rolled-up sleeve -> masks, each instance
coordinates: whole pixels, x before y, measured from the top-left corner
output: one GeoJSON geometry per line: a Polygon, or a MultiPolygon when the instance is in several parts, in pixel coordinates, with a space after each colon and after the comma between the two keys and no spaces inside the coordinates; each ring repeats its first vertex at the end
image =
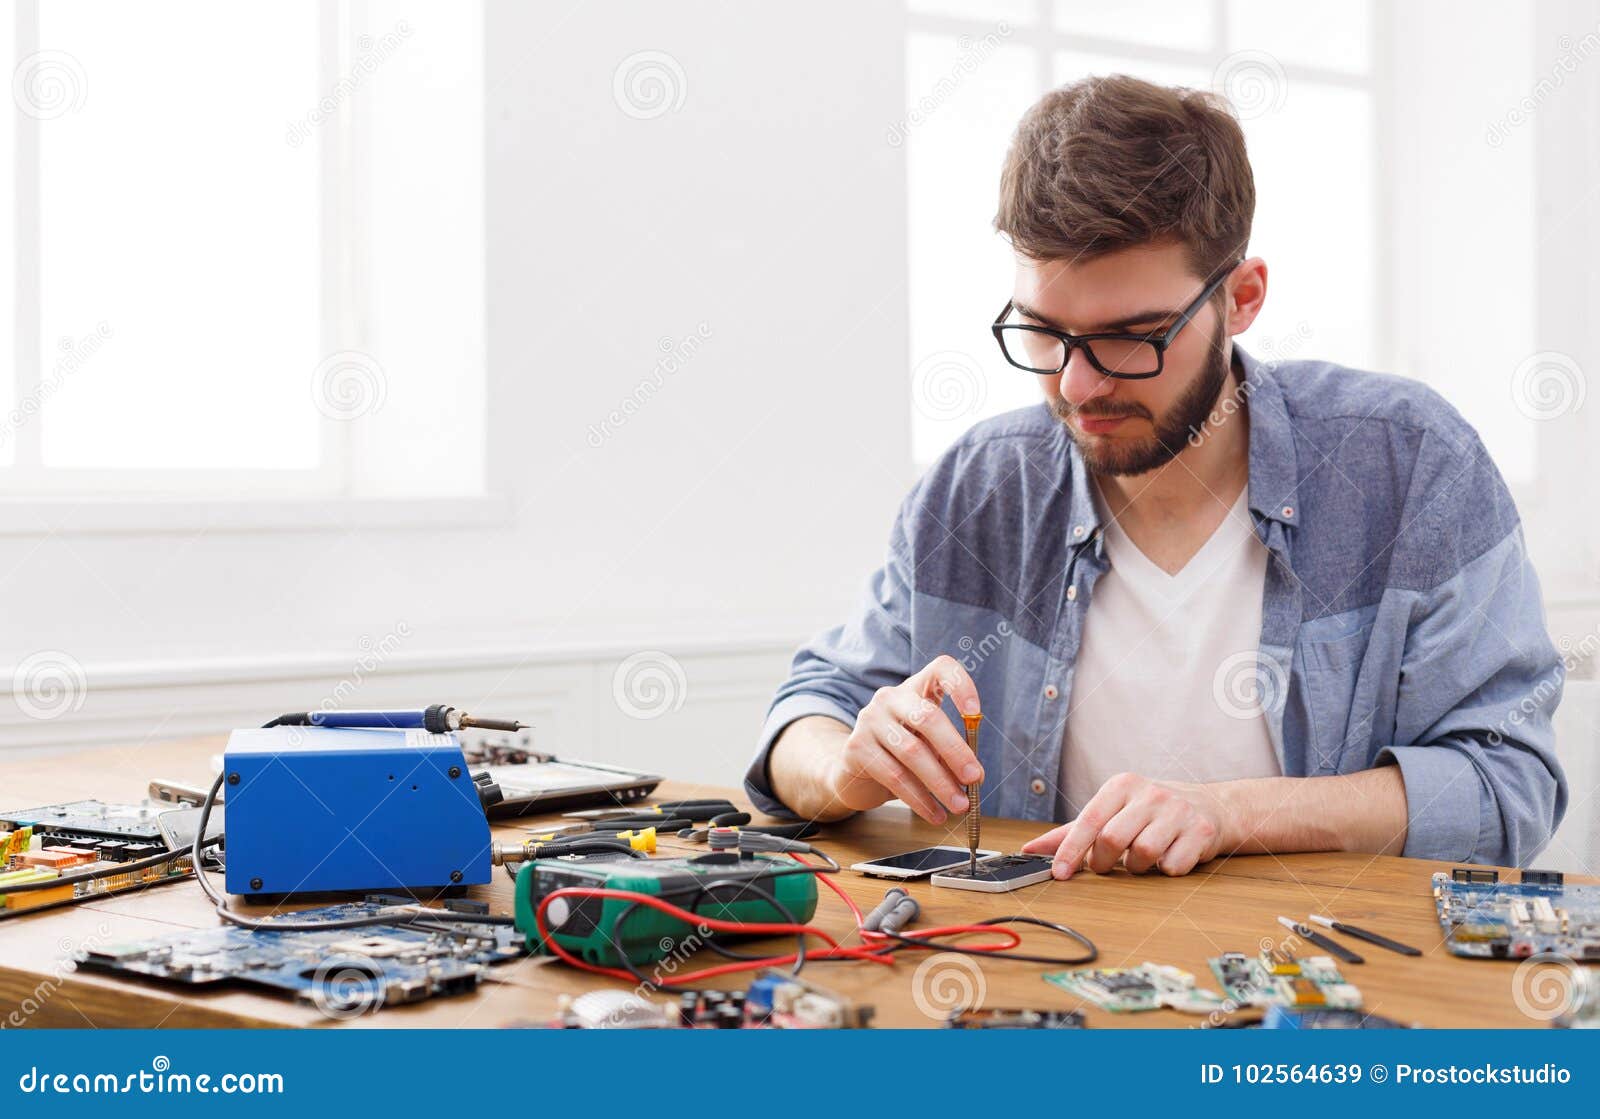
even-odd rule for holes
{"type": "Polygon", "coordinates": [[[904,524],[911,504],[909,498],[896,521],[886,562],[871,577],[862,606],[850,620],[815,637],[796,653],[788,679],[780,686],[768,710],[755,756],[745,777],[745,789],[755,806],[765,813],[787,816],[792,814],[772,792],[768,762],[772,745],[788,724],[808,715],[825,715],[853,727],[859,713],[879,687],[899,685],[922,666],[911,664],[912,567],[904,524]]]}
{"type": "MultiPolygon", "coordinates": [[[[1414,602],[1401,671],[1396,744],[1381,750],[1377,762],[1399,765],[1408,801],[1407,856],[1504,865],[1527,865],[1550,840],[1566,809],[1568,787],[1556,756],[1552,718],[1560,698],[1567,667],[1548,635],[1538,582],[1528,557],[1521,528],[1513,521],[1508,531],[1488,549],[1462,565],[1453,577],[1419,594],[1414,602]]],[[[1511,499],[1491,464],[1462,475],[1478,515],[1493,518],[1511,499]]],[[[1449,548],[1448,530],[1436,534],[1435,545],[1449,548]]]]}

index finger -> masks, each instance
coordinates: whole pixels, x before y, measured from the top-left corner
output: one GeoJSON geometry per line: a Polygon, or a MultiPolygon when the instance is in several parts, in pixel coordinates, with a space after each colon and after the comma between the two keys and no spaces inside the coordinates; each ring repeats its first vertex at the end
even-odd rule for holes
{"type": "Polygon", "coordinates": [[[1120,787],[1108,782],[1093,796],[1070,826],[1053,860],[1052,873],[1063,879],[1070,878],[1075,871],[1082,867],[1087,852],[1104,827],[1125,804],[1127,797],[1120,787]]]}
{"type": "Polygon", "coordinates": [[[949,695],[962,715],[978,715],[981,711],[978,690],[969,673],[954,657],[947,654],[936,658],[910,680],[920,693],[937,702],[949,695]]]}

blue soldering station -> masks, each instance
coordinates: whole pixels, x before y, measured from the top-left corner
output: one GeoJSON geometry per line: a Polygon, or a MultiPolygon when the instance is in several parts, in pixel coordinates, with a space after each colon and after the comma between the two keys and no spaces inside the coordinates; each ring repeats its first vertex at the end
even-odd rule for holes
{"type": "Polygon", "coordinates": [[[523,729],[518,721],[475,718],[443,704],[416,710],[291,712],[259,728],[233,731],[223,757],[226,809],[226,881],[229,894],[282,895],[336,891],[424,890],[491,881],[491,842],[485,809],[501,797],[487,774],[471,775],[456,731],[464,727],[504,730],[523,729]]]}

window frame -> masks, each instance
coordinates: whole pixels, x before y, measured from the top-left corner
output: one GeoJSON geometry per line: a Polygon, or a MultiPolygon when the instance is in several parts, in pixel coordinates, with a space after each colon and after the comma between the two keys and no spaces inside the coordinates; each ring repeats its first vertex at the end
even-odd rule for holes
{"type": "MultiPolygon", "coordinates": [[[[37,408],[55,375],[46,365],[40,290],[42,259],[40,130],[49,122],[15,111],[13,142],[14,200],[13,407],[21,411],[33,401],[33,418],[13,428],[14,462],[0,467],[0,536],[79,532],[183,531],[365,525],[482,525],[504,515],[510,503],[494,492],[487,477],[482,494],[445,498],[367,497],[355,490],[357,438],[353,423],[318,414],[319,464],[314,468],[173,469],[54,468],[43,464],[37,408]]],[[[320,172],[319,282],[323,292],[318,329],[322,354],[369,350],[373,233],[364,195],[370,185],[370,98],[352,97],[322,123],[315,136],[320,172]]],[[[318,88],[334,89],[357,60],[356,33],[382,11],[368,0],[341,0],[318,5],[318,88]]],[[[10,71],[40,49],[41,0],[16,0],[10,71]]]]}

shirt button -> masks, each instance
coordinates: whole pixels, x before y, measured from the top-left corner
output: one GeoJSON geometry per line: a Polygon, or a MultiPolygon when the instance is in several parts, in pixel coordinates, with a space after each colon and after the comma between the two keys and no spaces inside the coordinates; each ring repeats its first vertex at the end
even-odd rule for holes
{"type": "Polygon", "coordinates": [[[1086,532],[1085,526],[1081,525],[1075,525],[1072,530],[1072,535],[1076,538],[1081,538],[1086,532]]]}
{"type": "Polygon", "coordinates": [[[1046,782],[1041,778],[1035,776],[1030,783],[1030,791],[1035,795],[1043,795],[1047,790],[1046,782]]]}
{"type": "Polygon", "coordinates": [[[1075,584],[1073,584],[1068,587],[1066,594],[1069,601],[1075,601],[1077,594],[1077,589],[1075,584]]]}
{"type": "Polygon", "coordinates": [[[1044,687],[1043,694],[1047,700],[1053,700],[1058,698],[1059,692],[1055,685],[1049,684],[1044,687]]]}
{"type": "Polygon", "coordinates": [[[1293,518],[1295,511],[1293,505],[1286,505],[1282,507],[1282,515],[1286,518],[1293,518]]]}

